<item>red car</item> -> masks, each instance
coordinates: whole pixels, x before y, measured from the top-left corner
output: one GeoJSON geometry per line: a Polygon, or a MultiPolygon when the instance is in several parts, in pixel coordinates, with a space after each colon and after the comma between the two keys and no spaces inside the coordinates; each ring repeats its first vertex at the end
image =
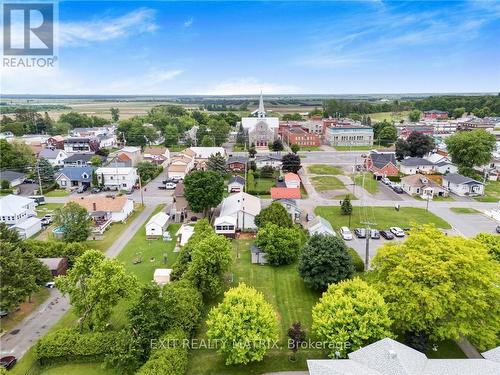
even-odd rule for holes
{"type": "Polygon", "coordinates": [[[17,360],[15,356],[7,356],[0,358],[0,365],[4,367],[4,368],[8,370],[10,369],[16,364],[17,360]]]}

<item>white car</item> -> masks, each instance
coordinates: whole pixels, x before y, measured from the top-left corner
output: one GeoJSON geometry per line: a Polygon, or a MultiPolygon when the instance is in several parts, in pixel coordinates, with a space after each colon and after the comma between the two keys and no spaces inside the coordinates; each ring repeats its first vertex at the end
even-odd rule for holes
{"type": "Polygon", "coordinates": [[[50,288],[55,288],[55,283],[54,281],[50,281],[46,283],[45,286],[45,287],[50,288]]]}
{"type": "Polygon", "coordinates": [[[168,190],[172,190],[176,188],[176,184],[172,182],[169,182],[165,184],[166,189],[168,190]]]}
{"type": "Polygon", "coordinates": [[[353,236],[351,232],[348,227],[343,226],[343,227],[340,228],[340,232],[341,236],[344,240],[352,240],[353,238],[353,236]]]}
{"type": "Polygon", "coordinates": [[[404,237],[405,235],[405,233],[401,228],[397,227],[391,227],[390,230],[396,237],[404,237]]]}
{"type": "Polygon", "coordinates": [[[389,185],[391,182],[387,177],[383,177],[381,180],[381,182],[385,184],[385,185],[389,185]]]}

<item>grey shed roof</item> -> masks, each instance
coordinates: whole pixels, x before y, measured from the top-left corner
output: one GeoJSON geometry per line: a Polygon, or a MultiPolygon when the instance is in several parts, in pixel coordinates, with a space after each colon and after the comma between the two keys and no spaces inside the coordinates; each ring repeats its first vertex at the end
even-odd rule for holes
{"type": "Polygon", "coordinates": [[[23,179],[25,178],[26,174],[19,172],[8,170],[4,170],[0,171],[0,179],[2,180],[6,180],[10,182],[20,178],[23,179]]]}
{"type": "Polygon", "coordinates": [[[229,184],[236,183],[234,182],[241,184],[241,185],[245,185],[245,179],[243,177],[239,176],[234,176],[229,180],[229,184]]]}
{"type": "Polygon", "coordinates": [[[443,180],[446,180],[454,184],[469,184],[471,183],[484,185],[482,183],[471,178],[457,173],[450,173],[448,174],[443,176],[443,180]]]}
{"type": "Polygon", "coordinates": [[[433,163],[428,160],[418,157],[412,157],[402,160],[400,164],[404,166],[422,166],[420,165],[427,166],[431,166],[435,164],[433,163]]]}

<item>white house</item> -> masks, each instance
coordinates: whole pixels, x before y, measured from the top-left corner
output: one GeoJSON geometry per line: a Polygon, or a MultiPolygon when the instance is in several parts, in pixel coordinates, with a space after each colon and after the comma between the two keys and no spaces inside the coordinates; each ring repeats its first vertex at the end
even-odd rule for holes
{"type": "Polygon", "coordinates": [[[460,196],[480,196],[484,194],[484,184],[469,177],[464,176],[456,173],[450,173],[443,176],[442,181],[442,186],[446,188],[451,192],[460,196]]]}
{"type": "Polygon", "coordinates": [[[300,178],[297,174],[293,173],[286,173],[284,177],[286,187],[289,188],[300,188],[300,178]]]}
{"type": "Polygon", "coordinates": [[[63,166],[64,164],[64,160],[68,158],[68,155],[64,150],[55,148],[57,149],[46,148],[41,151],[38,156],[39,158],[43,158],[47,159],[52,166],[63,166]]]}
{"type": "Polygon", "coordinates": [[[234,237],[236,232],[236,218],[232,216],[221,216],[217,218],[216,218],[214,222],[214,226],[216,234],[228,236],[226,237],[234,237]]]}
{"type": "Polygon", "coordinates": [[[172,159],[170,164],[167,169],[168,177],[178,179],[184,179],[187,174],[194,168],[194,158],[186,154],[182,154],[176,156],[172,159]]]}
{"type": "Polygon", "coordinates": [[[294,222],[295,221],[299,221],[300,219],[301,214],[301,210],[298,206],[296,199],[281,198],[280,199],[276,199],[272,202],[277,202],[281,204],[286,210],[294,222]]]}
{"type": "Polygon", "coordinates": [[[168,165],[170,161],[170,151],[165,147],[147,147],[144,151],[144,160],[149,161],[155,164],[164,166],[164,167],[168,165]]]}
{"type": "Polygon", "coordinates": [[[256,167],[260,169],[261,168],[265,166],[270,166],[275,169],[281,169],[282,165],[282,160],[281,156],[273,155],[267,155],[263,156],[257,156],[255,160],[256,167]]]}
{"type": "Polygon", "coordinates": [[[22,184],[26,178],[26,174],[20,172],[8,170],[3,170],[1,171],[0,172],[0,181],[4,180],[9,182],[9,186],[12,188],[16,187],[22,184]]]}
{"type": "Polygon", "coordinates": [[[27,198],[10,194],[1,198],[0,199],[0,222],[4,222],[6,225],[10,226],[18,224],[26,220],[31,217],[36,217],[35,206],[35,200],[27,198]]]}
{"type": "Polygon", "coordinates": [[[418,173],[422,173],[426,174],[434,172],[434,163],[428,160],[422,158],[416,157],[411,157],[406,159],[405,159],[400,162],[400,172],[406,175],[413,175],[418,173]]]}
{"type": "Polygon", "coordinates": [[[170,277],[172,270],[173,269],[155,269],[153,277],[153,281],[157,283],[158,285],[162,286],[169,283],[170,281],[170,277]]]}
{"type": "Polygon", "coordinates": [[[421,174],[416,174],[401,178],[401,187],[407,194],[420,196],[423,200],[432,199],[434,196],[443,197],[449,196],[447,190],[426,176],[421,174]]]}
{"type": "Polygon", "coordinates": [[[62,189],[68,190],[75,189],[81,186],[85,186],[90,187],[92,180],[92,174],[95,168],[90,166],[82,166],[78,167],[65,167],[60,170],[56,175],[55,181],[59,186],[62,189]]]}
{"type": "Polygon", "coordinates": [[[457,173],[458,171],[458,167],[452,163],[448,161],[440,161],[434,165],[434,168],[435,172],[442,174],[453,173],[457,173]]]}
{"type": "Polygon", "coordinates": [[[138,176],[136,168],[130,167],[101,167],[96,170],[95,174],[96,173],[99,184],[111,190],[119,190],[132,191],[138,179],[138,176]]]}
{"type": "Polygon", "coordinates": [[[19,236],[23,239],[27,239],[31,237],[37,233],[42,230],[41,218],[34,217],[30,217],[23,221],[18,223],[11,228],[14,229],[18,232],[19,236]]]}
{"type": "Polygon", "coordinates": [[[320,216],[316,216],[314,219],[309,222],[308,227],[308,231],[311,236],[315,234],[329,235],[336,236],[336,234],[329,221],[328,221],[320,216]]]}
{"type": "Polygon", "coordinates": [[[158,238],[162,237],[168,226],[169,215],[163,212],[159,212],[153,216],[148,222],[145,227],[146,231],[146,236],[149,240],[149,238],[158,238]]]}
{"type": "Polygon", "coordinates": [[[134,201],[125,196],[117,196],[87,195],[89,196],[74,198],[70,200],[84,207],[95,221],[101,221],[103,220],[113,222],[124,222],[134,209],[134,201]]]}
{"type": "Polygon", "coordinates": [[[243,192],[242,192],[231,195],[223,200],[219,217],[229,216],[236,220],[236,230],[252,230],[256,229],[255,218],[261,211],[261,202],[259,198],[243,192]]]}
{"type": "Polygon", "coordinates": [[[227,189],[229,193],[238,193],[244,191],[245,184],[245,180],[243,177],[239,176],[234,176],[229,180],[228,185],[228,189],[227,189]]]}
{"type": "Polygon", "coordinates": [[[195,159],[200,160],[207,160],[212,156],[218,154],[219,154],[224,157],[226,157],[226,152],[224,148],[222,147],[190,147],[189,150],[193,151],[195,159]]]}

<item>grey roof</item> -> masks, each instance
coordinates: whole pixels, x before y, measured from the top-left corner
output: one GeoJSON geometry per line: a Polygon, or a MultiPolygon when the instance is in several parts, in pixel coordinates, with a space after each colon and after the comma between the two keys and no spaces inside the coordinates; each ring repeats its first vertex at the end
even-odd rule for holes
{"type": "Polygon", "coordinates": [[[439,114],[446,113],[448,112],[440,110],[434,109],[430,110],[425,110],[422,112],[431,113],[437,113],[439,114]]]}
{"type": "Polygon", "coordinates": [[[86,142],[90,142],[91,140],[91,138],[87,137],[71,137],[73,138],[68,138],[63,142],[66,143],[75,143],[86,142]]]}
{"type": "Polygon", "coordinates": [[[275,155],[262,155],[260,156],[256,156],[256,161],[273,160],[277,161],[281,161],[282,160],[281,156],[275,155]]]}
{"type": "Polygon", "coordinates": [[[248,161],[248,157],[244,156],[233,156],[229,157],[226,163],[227,165],[233,163],[239,163],[246,164],[248,161]]]}
{"type": "Polygon", "coordinates": [[[435,164],[433,163],[428,160],[418,157],[410,157],[403,160],[402,160],[400,164],[404,166],[422,166],[420,165],[427,166],[431,166],[435,164]]]}
{"type": "Polygon", "coordinates": [[[500,346],[498,347],[497,347],[482,353],[482,356],[487,359],[493,361],[500,363],[500,346]]]}
{"type": "Polygon", "coordinates": [[[252,244],[250,249],[252,253],[258,254],[260,253],[264,253],[264,251],[263,251],[258,247],[254,244],[252,244]]]}
{"type": "Polygon", "coordinates": [[[19,172],[8,170],[3,170],[1,171],[0,172],[0,179],[2,180],[6,180],[10,182],[11,182],[17,179],[24,179],[26,175],[26,174],[19,172]]]}
{"type": "Polygon", "coordinates": [[[297,203],[295,199],[283,198],[278,198],[280,199],[276,199],[272,202],[278,202],[284,204],[286,204],[297,207],[297,203]]]}
{"type": "Polygon", "coordinates": [[[380,169],[390,163],[396,165],[396,161],[395,154],[391,153],[371,153],[370,156],[374,166],[380,169]]]}
{"type": "Polygon", "coordinates": [[[443,180],[446,180],[454,184],[471,184],[469,183],[479,184],[483,185],[484,184],[480,182],[469,177],[456,173],[450,173],[448,174],[443,176],[443,180]]]}
{"type": "Polygon", "coordinates": [[[442,161],[435,164],[435,165],[440,167],[443,166],[448,165],[452,165],[454,164],[448,161],[442,161]]]}
{"type": "Polygon", "coordinates": [[[239,176],[234,176],[229,180],[229,184],[236,183],[234,182],[241,184],[241,185],[245,185],[245,179],[243,177],[239,176]]]}
{"type": "Polygon", "coordinates": [[[38,258],[38,260],[44,264],[50,270],[56,270],[61,262],[64,261],[65,258],[38,258]]]}
{"type": "Polygon", "coordinates": [[[46,148],[39,152],[38,157],[40,158],[53,159],[57,157],[57,156],[61,150],[57,149],[46,148]]]}
{"type": "Polygon", "coordinates": [[[79,161],[84,163],[88,163],[92,157],[97,156],[98,156],[104,161],[106,158],[100,155],[93,154],[89,153],[83,153],[81,154],[74,154],[70,156],[64,160],[64,163],[74,163],[79,161]]]}
{"type": "Polygon", "coordinates": [[[59,176],[64,175],[72,181],[87,182],[91,182],[92,177],[92,173],[96,168],[89,166],[81,166],[77,167],[65,167],[61,169],[57,175],[56,180],[59,176]],[[84,178],[84,173],[88,177],[84,178]]]}

